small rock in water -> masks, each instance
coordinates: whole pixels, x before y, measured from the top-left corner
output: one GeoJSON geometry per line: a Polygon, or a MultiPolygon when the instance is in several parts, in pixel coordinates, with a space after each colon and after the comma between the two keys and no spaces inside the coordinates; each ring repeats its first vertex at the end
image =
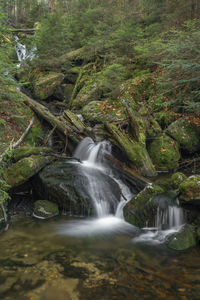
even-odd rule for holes
{"type": "Polygon", "coordinates": [[[40,219],[47,219],[55,216],[59,214],[58,206],[56,204],[46,200],[39,200],[34,203],[34,209],[33,216],[40,219]]]}

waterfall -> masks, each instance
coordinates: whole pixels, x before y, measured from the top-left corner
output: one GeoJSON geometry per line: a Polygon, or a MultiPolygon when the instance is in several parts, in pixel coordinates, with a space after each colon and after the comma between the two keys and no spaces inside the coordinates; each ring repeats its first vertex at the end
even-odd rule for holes
{"type": "Polygon", "coordinates": [[[179,207],[175,205],[174,206],[170,205],[165,209],[163,210],[159,207],[157,208],[157,212],[155,222],[155,226],[159,229],[168,229],[166,228],[172,229],[172,228],[181,226],[184,222],[184,217],[182,208],[179,207]]]}
{"type": "Polygon", "coordinates": [[[123,207],[126,202],[121,196],[121,201],[119,202],[115,195],[108,185],[104,178],[102,181],[101,176],[109,175],[110,178],[115,181],[119,188],[119,194],[122,190],[123,195],[125,194],[127,198],[131,199],[132,194],[127,186],[123,184],[123,182],[119,180],[114,177],[110,168],[106,165],[105,160],[105,154],[111,155],[111,144],[107,141],[103,141],[95,144],[91,138],[87,137],[81,142],[75,151],[74,156],[82,161],[81,165],[80,171],[87,179],[87,190],[91,198],[98,218],[102,218],[111,214],[111,205],[114,206],[114,214],[116,217],[123,218],[123,207]],[[96,175],[95,170],[99,172],[96,175]]]}
{"type": "Polygon", "coordinates": [[[19,42],[19,39],[16,35],[15,37],[15,49],[19,63],[17,66],[19,67],[21,66],[21,62],[26,60],[27,59],[31,60],[36,56],[35,53],[37,49],[36,46],[32,47],[30,51],[27,50],[26,45],[24,45],[19,42]]]}

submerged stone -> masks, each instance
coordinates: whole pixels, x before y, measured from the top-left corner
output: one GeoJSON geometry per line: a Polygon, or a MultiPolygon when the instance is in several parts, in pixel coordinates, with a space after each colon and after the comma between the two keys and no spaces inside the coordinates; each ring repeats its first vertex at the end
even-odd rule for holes
{"type": "Polygon", "coordinates": [[[188,224],[186,225],[180,229],[180,231],[169,236],[166,242],[167,247],[174,250],[186,250],[192,247],[196,246],[196,240],[195,238],[194,227],[188,224]]]}
{"type": "Polygon", "coordinates": [[[172,123],[171,123],[167,129],[167,133],[171,136],[180,144],[183,149],[188,151],[188,152],[192,153],[199,150],[200,148],[200,137],[199,133],[194,125],[182,118],[179,118],[179,119],[172,123]]]}
{"type": "Polygon", "coordinates": [[[179,166],[179,161],[181,157],[180,155],[179,148],[177,142],[165,134],[161,136],[156,138],[150,145],[148,149],[149,154],[157,170],[163,171],[167,171],[175,169],[179,166]]]}
{"type": "Polygon", "coordinates": [[[51,202],[46,200],[39,200],[34,203],[34,209],[33,216],[40,219],[48,219],[55,216],[59,214],[59,210],[57,204],[51,202]]]}

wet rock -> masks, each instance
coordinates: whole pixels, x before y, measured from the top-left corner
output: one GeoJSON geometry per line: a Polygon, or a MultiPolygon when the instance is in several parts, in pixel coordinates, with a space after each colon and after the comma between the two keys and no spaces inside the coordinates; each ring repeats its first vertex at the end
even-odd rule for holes
{"type": "Polygon", "coordinates": [[[40,219],[48,219],[55,216],[59,214],[59,210],[57,204],[51,202],[46,200],[39,200],[34,203],[34,209],[33,216],[40,219]]]}
{"type": "Polygon", "coordinates": [[[189,177],[184,181],[180,184],[179,188],[180,194],[179,198],[183,201],[188,203],[189,204],[200,205],[200,175],[193,175],[189,177]]]}
{"type": "Polygon", "coordinates": [[[169,236],[166,242],[167,247],[174,250],[186,250],[192,247],[196,246],[196,240],[195,238],[194,227],[188,224],[186,225],[180,229],[180,231],[169,236]]]}
{"type": "Polygon", "coordinates": [[[92,199],[91,192],[93,196],[100,200],[105,198],[106,194],[106,200],[109,204],[110,208],[110,213],[114,213],[120,200],[120,189],[117,183],[100,170],[92,168],[82,168],[82,163],[69,163],[57,162],[48,166],[42,170],[34,184],[35,184],[36,189],[40,196],[57,203],[60,209],[63,209],[67,214],[74,215],[93,215],[96,213],[92,199]],[[102,189],[98,187],[102,185],[102,189]]]}
{"type": "Polygon", "coordinates": [[[13,188],[18,186],[24,183],[25,182],[38,172],[45,166],[51,162],[52,162],[53,158],[49,156],[43,157],[45,156],[37,155],[33,155],[27,158],[24,158],[15,163],[5,170],[3,174],[3,177],[7,184],[8,184],[13,188]]]}
{"type": "Polygon", "coordinates": [[[179,148],[177,142],[165,134],[161,135],[163,136],[158,137],[152,142],[148,148],[148,151],[151,158],[157,170],[166,171],[172,170],[177,168],[179,165],[180,155],[179,148]]]}
{"type": "Polygon", "coordinates": [[[171,177],[171,182],[172,186],[176,189],[180,187],[178,186],[187,179],[187,176],[184,174],[180,172],[178,172],[174,173],[171,177]]]}
{"type": "Polygon", "coordinates": [[[172,137],[180,144],[182,149],[186,150],[191,153],[200,150],[200,137],[199,133],[194,125],[181,118],[175,121],[176,122],[171,123],[167,129],[167,133],[172,137]]]}
{"type": "Polygon", "coordinates": [[[154,226],[154,223],[158,205],[157,196],[158,196],[164,193],[164,191],[160,186],[153,184],[154,185],[149,185],[144,188],[140,193],[132,198],[130,202],[128,202],[124,208],[124,217],[126,221],[138,227],[154,226]]]}
{"type": "Polygon", "coordinates": [[[53,95],[56,89],[62,82],[64,78],[64,76],[62,73],[50,72],[46,74],[42,74],[42,76],[39,76],[34,79],[33,84],[33,92],[35,97],[41,100],[47,99],[49,97],[53,95]]]}

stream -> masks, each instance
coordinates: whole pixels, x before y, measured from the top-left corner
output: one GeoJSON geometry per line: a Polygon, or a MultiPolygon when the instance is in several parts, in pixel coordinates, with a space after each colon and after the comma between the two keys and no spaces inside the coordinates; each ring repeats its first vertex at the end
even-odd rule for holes
{"type": "Polygon", "coordinates": [[[111,144],[106,141],[96,143],[90,138],[85,138],[75,151],[74,156],[81,161],[67,161],[62,163],[76,165],[77,169],[84,179],[80,184],[82,189],[88,196],[94,209],[93,217],[81,216],[68,216],[64,215],[46,220],[42,220],[22,215],[13,216],[9,230],[0,235],[0,298],[6,300],[52,300],[86,300],[93,299],[97,300],[124,299],[134,300],[149,299],[200,299],[200,255],[198,247],[184,252],[178,252],[168,249],[164,242],[169,235],[179,230],[184,223],[184,217],[182,209],[178,206],[178,202],[174,205],[167,203],[165,199],[160,199],[162,209],[158,208],[155,220],[155,226],[140,229],[126,222],[123,217],[123,207],[133,196],[137,194],[138,190],[127,185],[108,163],[105,158],[105,154],[112,154],[111,144]],[[121,197],[116,190],[110,188],[109,180],[113,181],[121,192],[121,197]]]}

